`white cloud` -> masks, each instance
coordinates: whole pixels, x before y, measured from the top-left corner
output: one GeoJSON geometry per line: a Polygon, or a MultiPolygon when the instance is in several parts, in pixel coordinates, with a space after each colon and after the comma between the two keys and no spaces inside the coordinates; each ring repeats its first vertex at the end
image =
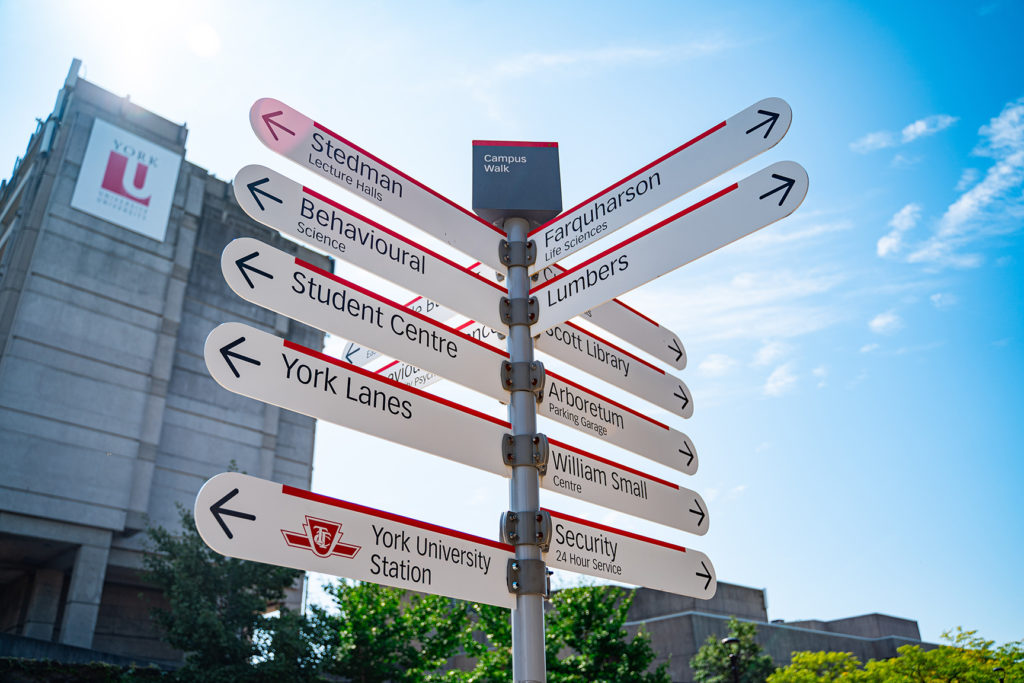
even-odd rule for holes
{"type": "Polygon", "coordinates": [[[963,192],[977,182],[980,177],[980,172],[975,168],[965,168],[955,188],[955,192],[963,192]]]}
{"type": "Polygon", "coordinates": [[[793,371],[794,364],[790,362],[777,367],[768,377],[763,388],[763,393],[768,396],[780,396],[788,392],[794,388],[797,381],[797,378],[793,371]]]}
{"type": "Polygon", "coordinates": [[[870,343],[863,345],[860,349],[860,353],[869,353],[874,351],[881,347],[876,343],[870,343]]]}
{"type": "Polygon", "coordinates": [[[941,114],[927,117],[914,122],[905,127],[901,132],[901,136],[903,143],[908,143],[921,137],[932,135],[949,127],[959,119],[948,115],[941,114]]]}
{"type": "MultiPolygon", "coordinates": [[[[867,134],[848,145],[852,151],[863,154],[881,149],[890,148],[909,143],[922,137],[930,136],[947,128],[957,121],[956,117],[943,114],[937,114],[920,119],[905,126],[899,134],[891,131],[878,131],[867,134]]],[[[910,161],[910,166],[918,160],[899,155],[893,160],[895,166],[902,162],[910,161]]]]}
{"type": "Polygon", "coordinates": [[[752,363],[753,365],[758,366],[770,365],[778,360],[789,351],[789,346],[779,341],[773,341],[764,344],[756,353],[752,363]]]}
{"type": "Polygon", "coordinates": [[[813,369],[812,374],[819,380],[817,386],[819,388],[823,388],[826,386],[826,382],[828,374],[828,369],[824,366],[819,366],[813,369]]]}
{"type": "Polygon", "coordinates": [[[935,293],[930,296],[930,301],[936,309],[945,309],[954,305],[958,302],[958,298],[954,295],[947,293],[935,293]]]}
{"type": "Polygon", "coordinates": [[[903,328],[903,321],[899,315],[892,311],[888,311],[876,315],[869,323],[869,327],[873,333],[888,335],[896,332],[903,328]]]}
{"type": "Polygon", "coordinates": [[[716,377],[724,375],[731,371],[737,364],[735,360],[726,354],[716,354],[709,355],[698,367],[698,371],[702,374],[711,377],[716,377]]]}
{"type": "Polygon", "coordinates": [[[922,208],[919,204],[911,203],[905,206],[892,217],[888,224],[893,230],[878,240],[876,247],[877,254],[881,257],[892,256],[903,249],[903,234],[915,227],[921,216],[922,208]]]}
{"type": "Polygon", "coordinates": [[[994,163],[977,182],[978,172],[968,168],[962,175],[957,187],[961,194],[947,209],[939,220],[933,235],[917,247],[907,258],[907,262],[941,266],[968,268],[979,266],[984,260],[979,253],[961,253],[960,249],[984,236],[994,234],[1006,234],[1020,229],[1021,222],[1017,215],[1024,204],[1019,190],[1024,184],[1024,97],[1006,104],[1002,112],[979,130],[981,140],[974,154],[994,158],[994,163]]]}

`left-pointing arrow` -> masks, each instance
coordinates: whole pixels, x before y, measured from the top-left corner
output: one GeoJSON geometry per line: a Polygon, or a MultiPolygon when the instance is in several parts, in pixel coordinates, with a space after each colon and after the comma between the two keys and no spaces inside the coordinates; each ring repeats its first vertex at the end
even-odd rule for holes
{"type": "Polygon", "coordinates": [[[233,535],[222,517],[227,516],[234,517],[251,521],[256,521],[255,515],[234,510],[227,509],[222,506],[239,493],[239,489],[235,488],[215,503],[209,508],[211,513],[229,539],[233,539],[233,535]]]}
{"type": "Polygon", "coordinates": [[[280,204],[283,203],[281,199],[272,195],[260,188],[260,186],[270,181],[269,176],[262,179],[248,183],[246,186],[259,206],[261,211],[265,211],[265,207],[258,195],[262,195],[280,204]]]}
{"type": "Polygon", "coordinates": [[[296,133],[277,121],[273,119],[284,114],[283,110],[279,110],[274,112],[263,114],[261,117],[275,141],[280,140],[274,130],[274,126],[276,126],[294,137],[296,133]]]}
{"type": "Polygon", "coordinates": [[[224,360],[234,374],[236,378],[240,378],[240,374],[231,359],[233,357],[239,360],[253,364],[257,366],[261,365],[260,361],[250,357],[236,353],[232,350],[247,339],[243,336],[228,344],[220,348],[220,352],[224,360]]]}
{"type": "Polygon", "coordinates": [[[248,263],[259,255],[259,251],[255,251],[245,256],[236,259],[235,263],[244,278],[251,289],[256,289],[247,271],[251,271],[252,273],[260,275],[273,280],[273,275],[257,268],[248,263]]]}

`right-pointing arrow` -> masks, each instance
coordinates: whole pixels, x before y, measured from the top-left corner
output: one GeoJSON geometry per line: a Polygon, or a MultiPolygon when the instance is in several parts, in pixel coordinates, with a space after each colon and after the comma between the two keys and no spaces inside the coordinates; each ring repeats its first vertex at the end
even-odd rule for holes
{"type": "Polygon", "coordinates": [[[689,512],[699,515],[699,519],[696,526],[700,527],[704,520],[706,515],[705,511],[702,508],[698,499],[694,498],[694,503],[697,509],[690,509],[689,512]]]}
{"type": "Polygon", "coordinates": [[[685,391],[681,385],[677,385],[678,393],[673,393],[673,395],[681,400],[682,404],[681,409],[684,410],[689,403],[689,399],[687,396],[685,391]]]}
{"type": "Polygon", "coordinates": [[[224,515],[252,521],[256,519],[255,515],[228,509],[221,507],[239,493],[239,489],[235,488],[210,507],[210,511],[228,538],[232,539],[233,535],[223,519],[224,515]]]}
{"type": "Polygon", "coordinates": [[[689,442],[685,442],[684,445],[686,450],[682,449],[678,449],[680,454],[688,456],[687,465],[688,466],[691,464],[695,456],[695,454],[690,450],[690,446],[689,442]]]}
{"type": "Polygon", "coordinates": [[[771,177],[778,180],[782,180],[783,184],[764,194],[760,195],[759,199],[763,200],[767,197],[781,190],[785,190],[778,204],[780,207],[784,203],[795,183],[795,179],[773,173],[771,177]]]}
{"type": "Polygon", "coordinates": [[[255,289],[255,285],[246,271],[250,271],[254,273],[268,278],[272,280],[274,276],[249,264],[248,262],[260,255],[257,250],[245,256],[235,260],[235,263],[244,278],[251,289],[255,289]]]}
{"type": "Polygon", "coordinates": [[[701,565],[705,573],[698,572],[694,573],[699,577],[705,578],[707,579],[704,588],[706,591],[712,579],[710,571],[702,559],[701,565]]]}
{"type": "Polygon", "coordinates": [[[669,350],[673,351],[676,355],[676,363],[683,357],[683,350],[681,346],[677,340],[673,339],[671,344],[668,345],[669,350]]]}
{"type": "Polygon", "coordinates": [[[231,360],[232,357],[242,361],[250,363],[260,367],[261,361],[234,352],[233,349],[245,341],[246,337],[239,337],[238,339],[220,348],[220,352],[224,360],[232,371],[236,378],[240,378],[240,374],[231,360]]]}
{"type": "Polygon", "coordinates": [[[251,182],[246,185],[252,195],[253,198],[259,206],[261,211],[265,211],[265,207],[258,195],[262,195],[280,204],[284,202],[281,199],[268,193],[260,188],[260,186],[270,181],[270,177],[264,177],[266,178],[251,182]]]}

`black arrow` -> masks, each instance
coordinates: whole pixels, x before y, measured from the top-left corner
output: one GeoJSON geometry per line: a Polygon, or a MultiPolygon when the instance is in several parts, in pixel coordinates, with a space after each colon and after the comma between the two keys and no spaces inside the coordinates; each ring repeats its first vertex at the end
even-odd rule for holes
{"type": "Polygon", "coordinates": [[[274,196],[259,188],[259,186],[269,182],[269,177],[249,183],[247,187],[255,200],[259,206],[261,211],[265,210],[265,207],[257,195],[260,194],[278,203],[283,203],[282,200],[274,196]]]}
{"type": "Polygon", "coordinates": [[[247,270],[273,280],[273,275],[272,275],[249,264],[248,262],[259,255],[259,251],[255,251],[250,254],[240,258],[235,261],[236,265],[245,279],[250,288],[254,289],[255,287],[247,272],[247,270]]]}
{"type": "Polygon", "coordinates": [[[699,520],[696,526],[700,527],[703,522],[706,515],[699,502],[695,497],[694,502],[697,507],[696,510],[691,508],[689,511],[695,514],[699,514],[699,520]]]}
{"type": "Polygon", "coordinates": [[[233,535],[221,516],[230,516],[251,521],[255,521],[256,517],[252,514],[240,512],[223,508],[222,506],[239,493],[239,489],[235,488],[210,507],[210,511],[229,539],[233,539],[233,535]]]}
{"type": "Polygon", "coordinates": [[[284,113],[280,110],[275,112],[269,113],[262,115],[263,120],[276,141],[280,140],[273,128],[274,125],[293,136],[296,134],[279,122],[272,119],[284,113]]]}
{"type": "Polygon", "coordinates": [[[695,456],[690,450],[690,445],[688,442],[684,442],[684,446],[686,446],[686,450],[681,449],[677,449],[679,453],[688,456],[688,460],[686,464],[688,466],[691,464],[695,456]]]}
{"type": "Polygon", "coordinates": [[[780,114],[778,113],[758,109],[757,113],[765,115],[769,117],[760,123],[746,131],[746,134],[749,134],[761,127],[767,124],[769,126],[767,130],[764,134],[765,139],[769,136],[776,122],[778,121],[780,114]]]}
{"type": "Polygon", "coordinates": [[[678,340],[673,339],[671,344],[668,345],[668,348],[672,351],[676,353],[676,357],[675,361],[678,362],[682,358],[683,354],[683,350],[680,345],[678,340]]]}
{"type": "Polygon", "coordinates": [[[783,181],[783,184],[764,194],[758,198],[762,200],[771,195],[779,191],[784,189],[785,191],[778,205],[781,206],[787,198],[790,191],[795,184],[795,180],[778,174],[772,174],[772,178],[783,181]]]}
{"type": "Polygon", "coordinates": [[[706,565],[702,560],[701,563],[702,567],[705,573],[696,572],[696,575],[707,579],[704,588],[706,591],[711,582],[712,578],[709,570],[706,565]]]}
{"type": "Polygon", "coordinates": [[[679,393],[672,394],[683,401],[682,410],[686,410],[685,409],[689,402],[689,400],[685,393],[684,389],[681,385],[677,385],[678,387],[679,393]]]}
{"type": "Polygon", "coordinates": [[[234,374],[236,378],[240,378],[240,374],[233,363],[231,361],[230,357],[253,364],[257,366],[261,365],[260,361],[234,352],[232,349],[245,341],[246,337],[241,337],[221,348],[220,351],[225,361],[234,374]]]}
{"type": "Polygon", "coordinates": [[[351,349],[345,354],[345,359],[347,363],[352,363],[351,356],[354,353],[361,350],[361,347],[355,346],[353,345],[351,349]]]}

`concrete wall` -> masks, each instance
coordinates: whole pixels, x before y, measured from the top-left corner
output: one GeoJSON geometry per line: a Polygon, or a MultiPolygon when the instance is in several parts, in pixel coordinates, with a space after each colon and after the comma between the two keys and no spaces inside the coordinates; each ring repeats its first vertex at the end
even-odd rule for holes
{"type": "Polygon", "coordinates": [[[220,273],[220,252],[233,237],[255,237],[330,270],[330,260],[301,248],[248,218],[237,206],[229,185],[187,161],[181,163],[165,239],[160,242],[70,207],[93,121],[98,118],[185,156],[186,129],[71,74],[50,122],[55,133],[48,150],[38,134],[16,176],[5,187],[0,207],[13,198],[16,210],[0,218],[0,438],[5,473],[0,481],[0,632],[38,637],[77,646],[164,660],[179,657],[157,641],[137,576],[147,523],[178,529],[177,503],[191,509],[201,483],[235,463],[242,472],[305,488],[310,483],[315,421],[230,393],[211,380],[202,357],[207,334],[222,321],[241,321],[319,349],[324,335],[246,302],[229,290],[220,273]]]}

